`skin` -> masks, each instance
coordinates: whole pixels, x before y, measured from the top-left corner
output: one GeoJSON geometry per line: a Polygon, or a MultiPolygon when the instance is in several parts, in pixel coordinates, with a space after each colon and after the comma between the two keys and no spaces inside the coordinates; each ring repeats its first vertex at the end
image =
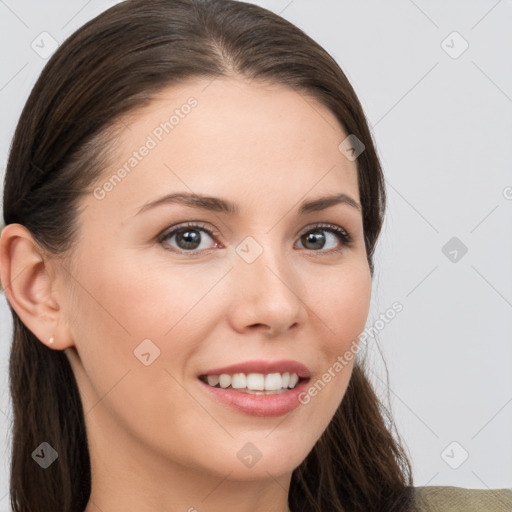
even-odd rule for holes
{"type": "Polygon", "coordinates": [[[298,206],[303,201],[342,192],[359,202],[356,166],[337,147],[347,136],[331,112],[315,100],[285,87],[233,77],[209,80],[197,79],[164,90],[149,105],[123,118],[125,127],[110,154],[110,164],[95,187],[103,185],[146,140],[147,136],[193,95],[199,103],[129,174],[100,200],[91,192],[81,199],[80,232],[72,253],[63,262],[45,253],[21,224],[7,225],[0,240],[1,275],[9,302],[33,333],[52,349],[65,351],[75,374],[84,406],[92,468],[92,493],[86,512],[156,511],[241,512],[286,512],[291,472],[303,461],[328,424],[346,392],[354,359],[306,404],[281,417],[253,417],[216,403],[203,390],[196,376],[205,370],[248,360],[296,360],[309,367],[312,383],[323,375],[364,329],[370,304],[371,278],[365,251],[361,211],[345,203],[299,217],[298,206]],[[169,203],[135,215],[144,204],[170,192],[192,192],[228,199],[240,205],[238,217],[169,203]],[[183,255],[176,235],[160,243],[156,237],[167,228],[195,220],[217,233],[212,237],[200,229],[201,245],[183,255]],[[144,339],[149,339],[160,349],[160,356],[146,367],[133,353],[144,339]],[[256,260],[248,264],[235,250],[250,235],[263,250],[256,260]],[[261,459],[249,469],[235,455],[249,441],[263,453],[261,459]],[[354,240],[350,246],[331,233],[314,225],[327,222],[346,229],[354,240]],[[310,231],[325,235],[325,247],[308,244],[301,235],[310,231]]]}

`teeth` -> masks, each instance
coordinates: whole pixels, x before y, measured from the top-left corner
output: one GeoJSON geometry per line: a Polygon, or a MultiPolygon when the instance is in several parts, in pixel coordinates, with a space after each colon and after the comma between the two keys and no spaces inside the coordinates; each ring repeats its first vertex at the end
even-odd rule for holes
{"type": "Polygon", "coordinates": [[[238,374],[234,374],[231,378],[231,386],[236,389],[242,389],[247,387],[246,382],[247,384],[247,379],[244,373],[238,373],[238,374]]]}
{"type": "Polygon", "coordinates": [[[221,388],[226,388],[231,385],[231,376],[226,374],[221,374],[219,377],[219,383],[221,388]]]}
{"type": "Polygon", "coordinates": [[[207,376],[207,381],[210,386],[216,386],[219,382],[219,376],[216,375],[210,376],[211,375],[207,376]]]}
{"type": "Polygon", "coordinates": [[[283,389],[292,389],[297,385],[299,378],[296,373],[286,372],[282,374],[278,373],[265,374],[257,373],[252,373],[246,374],[242,373],[238,373],[231,375],[227,374],[215,375],[208,375],[205,379],[209,385],[214,387],[219,386],[222,388],[227,388],[231,386],[234,389],[246,389],[254,391],[277,391],[283,389]]]}
{"type": "Polygon", "coordinates": [[[280,374],[278,373],[272,373],[274,374],[269,374],[265,376],[265,380],[264,384],[265,390],[277,390],[282,389],[282,378],[280,374]]]}
{"type": "Polygon", "coordinates": [[[295,387],[299,379],[298,378],[297,374],[294,373],[290,375],[290,378],[288,386],[291,388],[295,387]]]}
{"type": "Polygon", "coordinates": [[[247,389],[256,390],[264,390],[265,388],[265,377],[263,374],[251,373],[247,375],[247,389]]]}

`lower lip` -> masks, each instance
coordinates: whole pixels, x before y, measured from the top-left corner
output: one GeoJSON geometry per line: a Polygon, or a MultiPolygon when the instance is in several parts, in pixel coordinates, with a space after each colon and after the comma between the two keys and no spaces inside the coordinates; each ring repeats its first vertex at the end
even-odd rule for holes
{"type": "Polygon", "coordinates": [[[270,395],[255,395],[237,391],[233,389],[228,389],[213,387],[198,379],[205,391],[216,401],[229,406],[237,411],[251,416],[268,417],[278,417],[289,413],[300,405],[299,395],[307,389],[309,378],[299,382],[297,386],[282,393],[270,395]]]}

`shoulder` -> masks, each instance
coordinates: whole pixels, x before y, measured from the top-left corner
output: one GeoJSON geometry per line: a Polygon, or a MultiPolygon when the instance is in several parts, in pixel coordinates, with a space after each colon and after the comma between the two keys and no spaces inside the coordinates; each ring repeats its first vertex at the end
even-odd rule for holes
{"type": "Polygon", "coordinates": [[[467,489],[458,487],[444,486],[415,487],[416,507],[417,512],[508,512],[512,511],[512,489],[467,489]]]}

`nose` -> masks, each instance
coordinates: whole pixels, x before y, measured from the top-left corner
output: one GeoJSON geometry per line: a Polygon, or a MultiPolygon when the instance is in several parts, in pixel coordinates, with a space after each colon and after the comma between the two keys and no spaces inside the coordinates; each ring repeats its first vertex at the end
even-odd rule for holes
{"type": "Polygon", "coordinates": [[[305,289],[305,282],[291,266],[284,256],[278,256],[276,251],[265,248],[260,256],[250,264],[241,258],[237,258],[232,274],[234,292],[232,298],[232,306],[230,312],[230,321],[234,329],[241,333],[260,330],[262,334],[268,337],[275,337],[285,333],[289,330],[296,329],[306,321],[308,313],[303,294],[305,289]]]}

